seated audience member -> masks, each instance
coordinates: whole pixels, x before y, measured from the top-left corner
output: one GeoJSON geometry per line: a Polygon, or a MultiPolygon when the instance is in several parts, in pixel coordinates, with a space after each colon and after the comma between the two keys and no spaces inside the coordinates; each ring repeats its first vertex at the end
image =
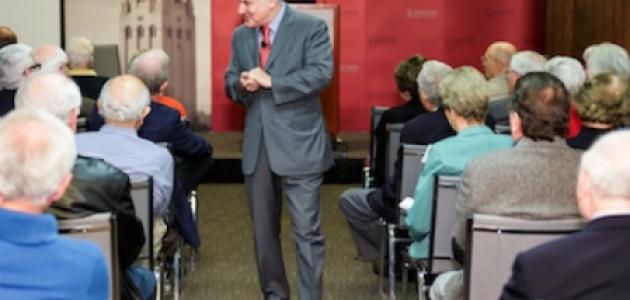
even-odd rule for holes
{"type": "MultiPolygon", "coordinates": [[[[153,97],[150,106],[150,112],[144,120],[142,125],[138,131],[138,135],[143,138],[158,143],[168,143],[171,150],[176,157],[176,166],[178,182],[181,183],[183,191],[187,193],[196,188],[209,171],[212,165],[212,146],[203,138],[195,135],[181,120],[181,116],[179,112],[159,102],[168,83],[169,75],[169,59],[166,53],[160,49],[151,49],[137,55],[130,61],[129,74],[135,76],[144,82],[153,97]]],[[[104,121],[94,109],[89,122],[90,130],[98,130],[104,121]]]]}
{"type": "Polygon", "coordinates": [[[2,26],[0,26],[0,49],[7,45],[14,44],[18,42],[16,34],[8,27],[2,26]]]}
{"type": "Polygon", "coordinates": [[[516,47],[511,43],[504,41],[498,41],[491,44],[487,49],[481,58],[484,71],[484,73],[488,81],[488,95],[489,101],[496,100],[510,96],[509,87],[506,75],[512,55],[516,54],[516,47]]]}
{"type": "Polygon", "coordinates": [[[182,184],[185,194],[197,187],[211,169],[212,163],[212,146],[203,138],[195,135],[181,120],[187,117],[185,108],[177,99],[163,95],[169,83],[170,60],[167,54],[161,49],[151,49],[139,54],[131,60],[128,73],[137,77],[145,83],[151,94],[151,111],[137,134],[156,143],[167,142],[176,158],[176,168],[178,181],[182,184]],[[173,114],[173,109],[179,113],[173,114]]]}
{"type": "MultiPolygon", "coordinates": [[[[455,257],[462,263],[467,239],[467,218],[477,213],[532,219],[546,219],[573,218],[578,216],[578,210],[574,199],[578,164],[581,152],[568,147],[564,138],[568,126],[569,98],[566,88],[557,78],[547,72],[532,72],[520,78],[516,84],[515,95],[510,114],[511,133],[516,145],[511,149],[496,151],[471,160],[464,169],[456,209],[458,219],[454,229],[455,237],[453,245],[455,257]]],[[[463,271],[446,272],[437,278],[431,290],[434,299],[447,295],[461,295],[463,291],[463,271]]]]}
{"type": "Polygon", "coordinates": [[[628,82],[618,75],[611,73],[600,73],[586,82],[583,89],[578,93],[575,99],[575,104],[579,115],[582,120],[582,125],[579,134],[573,138],[567,140],[567,144],[573,148],[586,150],[600,136],[614,129],[621,122],[619,121],[622,102],[629,100],[624,100],[624,95],[628,87],[628,82]]]}
{"type": "Polygon", "coordinates": [[[625,79],[630,79],[630,59],[626,50],[621,46],[607,42],[601,43],[592,45],[586,48],[583,53],[583,58],[586,64],[587,74],[588,78],[592,78],[601,73],[608,72],[614,73],[625,79]]]}
{"type": "Polygon", "coordinates": [[[623,97],[623,99],[620,110],[620,122],[619,126],[624,128],[626,129],[630,129],[630,88],[627,88],[625,94],[621,97],[623,97]]]}
{"type": "MultiPolygon", "coordinates": [[[[380,217],[389,222],[395,222],[398,199],[396,188],[401,179],[402,151],[399,151],[395,166],[395,176],[389,179],[383,187],[370,189],[352,188],[344,191],[339,200],[339,206],[347,220],[359,254],[359,258],[366,260],[374,260],[378,258],[381,238],[383,233],[382,227],[378,221],[380,217]]],[[[438,85],[444,76],[451,71],[451,67],[439,61],[429,60],[424,65],[417,79],[421,97],[421,101],[427,112],[418,116],[406,123],[402,131],[401,138],[402,143],[427,145],[438,141],[454,134],[441,107],[441,101],[438,91],[438,85]]]]}
{"type": "Polygon", "coordinates": [[[581,63],[577,60],[573,58],[564,56],[556,56],[545,63],[545,70],[555,76],[563,82],[569,93],[571,98],[569,121],[569,126],[567,134],[567,139],[574,137],[579,133],[581,125],[581,121],[575,107],[573,99],[582,87],[586,78],[586,73],[581,63]]]}
{"type": "Polygon", "coordinates": [[[14,108],[14,100],[16,91],[20,84],[34,71],[38,70],[40,66],[33,58],[31,47],[23,44],[11,44],[0,49],[0,117],[6,114],[14,108]]]}
{"type": "MultiPolygon", "coordinates": [[[[72,37],[66,49],[67,51],[69,62],[68,64],[69,68],[67,74],[76,82],[80,89],[82,96],[94,100],[98,99],[103,86],[108,79],[108,77],[98,76],[94,68],[94,47],[91,41],[84,37],[72,37]]],[[[85,102],[86,102],[82,108],[81,115],[89,115],[91,109],[94,105],[93,101],[85,102]]]]}
{"type": "Polygon", "coordinates": [[[68,57],[66,53],[58,46],[50,44],[45,44],[39,48],[35,51],[34,56],[36,61],[41,64],[41,70],[44,72],[60,72],[65,73],[68,69],[68,57]]]}
{"type": "Polygon", "coordinates": [[[467,162],[474,157],[499,149],[511,148],[512,144],[512,139],[504,135],[497,135],[484,124],[488,107],[487,84],[483,76],[478,71],[471,67],[466,66],[455,69],[440,82],[439,89],[448,122],[458,135],[441,140],[432,145],[426,154],[427,159],[417,183],[414,195],[414,202],[407,214],[405,221],[413,242],[409,250],[412,257],[417,258],[427,258],[429,251],[426,237],[431,228],[432,205],[434,182],[434,175],[460,175],[467,162]]]}
{"type": "Polygon", "coordinates": [[[67,125],[48,113],[40,110],[21,109],[12,112],[0,120],[0,164],[2,168],[0,175],[0,272],[0,299],[108,299],[108,268],[102,252],[94,243],[59,236],[55,217],[44,212],[51,204],[62,196],[72,177],[71,171],[76,155],[74,137],[67,125]]]}
{"type": "Polygon", "coordinates": [[[420,102],[416,79],[425,61],[423,57],[419,55],[414,55],[400,62],[396,68],[394,74],[395,81],[401,98],[405,103],[399,106],[393,107],[383,112],[381,119],[375,128],[374,137],[376,145],[375,154],[374,158],[376,165],[374,172],[374,181],[373,186],[379,187],[383,185],[387,179],[385,174],[387,139],[387,124],[399,123],[403,123],[426,111],[420,102]]]}
{"type": "Polygon", "coordinates": [[[489,116],[491,116],[497,124],[509,125],[509,107],[512,100],[515,84],[519,77],[531,72],[542,71],[546,60],[543,56],[536,52],[532,51],[522,51],[515,54],[511,57],[510,64],[506,76],[508,83],[509,91],[511,96],[489,102],[489,116]]]}
{"type": "MultiPolygon", "coordinates": [[[[129,177],[117,168],[101,159],[84,157],[79,155],[76,159],[72,172],[72,180],[62,199],[53,203],[50,210],[58,219],[69,219],[85,217],[94,213],[109,212],[116,214],[118,226],[118,252],[120,269],[123,273],[121,286],[123,299],[135,299],[136,287],[140,291],[142,299],[149,299],[155,287],[155,280],[152,272],[143,267],[131,265],[137,258],[145,241],[142,223],[136,216],[134,207],[130,194],[130,186],[129,177]]],[[[70,79],[58,72],[51,73],[35,74],[27,79],[16,94],[16,108],[38,108],[49,112],[67,124],[75,132],[81,97],[79,90],[75,83],[70,79]]]]}
{"type": "MultiPolygon", "coordinates": [[[[109,80],[104,86],[98,103],[105,120],[105,124],[98,132],[91,132],[79,133],[76,138],[78,153],[83,156],[102,159],[129,175],[131,180],[143,179],[149,176],[153,178],[153,210],[155,218],[154,235],[156,243],[160,243],[161,238],[166,231],[166,226],[163,220],[173,193],[174,179],[174,162],[169,152],[164,148],[138,136],[137,131],[142,124],[143,120],[149,113],[150,94],[148,90],[140,80],[130,75],[122,75],[109,80]]],[[[161,245],[153,245],[158,251],[161,245]]]]}
{"type": "Polygon", "coordinates": [[[606,134],[589,149],[582,157],[576,190],[577,202],[581,215],[590,222],[581,232],[539,246],[518,255],[514,262],[512,275],[504,288],[501,299],[627,299],[630,294],[630,262],[624,254],[630,247],[628,235],[630,231],[630,158],[627,151],[630,147],[630,131],[625,130],[606,134]]]}

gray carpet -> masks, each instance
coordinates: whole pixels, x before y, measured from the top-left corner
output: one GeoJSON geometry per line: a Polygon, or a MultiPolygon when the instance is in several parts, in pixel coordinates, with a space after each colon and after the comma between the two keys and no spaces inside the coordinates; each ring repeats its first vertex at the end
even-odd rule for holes
{"type": "MultiPolygon", "coordinates": [[[[197,269],[184,278],[183,299],[262,299],[258,283],[256,267],[253,251],[253,242],[250,218],[245,197],[245,190],[243,184],[205,184],[199,187],[199,226],[203,242],[198,259],[197,269]]],[[[371,264],[355,260],[356,252],[348,227],[337,205],[338,195],[350,185],[331,185],[323,185],[322,196],[322,224],[326,242],[327,259],[325,269],[323,299],[381,299],[378,290],[378,277],[372,273],[371,264]]],[[[285,205],[282,221],[282,233],[284,258],[291,289],[291,298],[296,300],[296,259],[288,212],[285,205]]]]}

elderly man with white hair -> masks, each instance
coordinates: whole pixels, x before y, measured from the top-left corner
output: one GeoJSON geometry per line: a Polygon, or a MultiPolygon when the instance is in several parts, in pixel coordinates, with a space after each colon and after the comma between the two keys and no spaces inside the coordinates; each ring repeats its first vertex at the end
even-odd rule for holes
{"type": "MultiPolygon", "coordinates": [[[[66,48],[69,61],[68,63],[69,69],[67,73],[77,84],[81,91],[81,95],[92,100],[97,100],[103,86],[108,79],[107,77],[99,76],[94,68],[94,47],[91,41],[84,37],[72,37],[69,42],[66,48]]],[[[86,112],[82,111],[82,113],[89,113],[89,111],[86,112]]]]}
{"type": "Polygon", "coordinates": [[[490,45],[481,57],[484,73],[488,81],[488,95],[490,101],[498,100],[509,95],[509,86],[506,75],[512,55],[516,52],[516,47],[511,43],[504,41],[496,41],[490,45]]]}
{"type": "Polygon", "coordinates": [[[508,118],[509,105],[512,100],[515,86],[518,79],[528,73],[532,72],[543,71],[546,60],[544,56],[534,51],[527,50],[525,51],[520,51],[512,56],[510,62],[507,72],[507,78],[509,86],[510,96],[495,101],[491,101],[489,105],[489,114],[497,124],[505,125],[509,125],[509,116],[508,118]]]}
{"type": "Polygon", "coordinates": [[[607,42],[592,45],[586,48],[583,53],[583,58],[586,63],[588,78],[592,78],[601,73],[608,72],[614,73],[626,79],[630,78],[630,59],[626,50],[619,45],[607,42]]]}
{"type": "Polygon", "coordinates": [[[34,54],[35,60],[41,64],[42,71],[47,72],[61,72],[65,73],[68,68],[68,57],[66,53],[59,46],[51,44],[45,44],[37,49],[34,54]]]}
{"type": "Polygon", "coordinates": [[[581,89],[586,79],[586,73],[583,66],[578,60],[571,57],[563,56],[555,56],[545,63],[544,69],[548,72],[560,79],[568,90],[571,101],[569,120],[569,126],[567,134],[567,138],[572,138],[578,135],[582,126],[580,118],[577,112],[573,101],[575,96],[581,89]]]}
{"type": "Polygon", "coordinates": [[[44,212],[51,204],[62,196],[72,177],[71,171],[76,155],[74,136],[71,130],[62,122],[45,111],[32,109],[17,109],[0,120],[0,164],[3,168],[0,172],[0,270],[0,299],[48,299],[52,297],[67,299],[108,299],[108,274],[106,262],[101,250],[93,243],[59,236],[55,217],[44,212]]]}
{"type": "Polygon", "coordinates": [[[138,79],[130,75],[122,75],[109,80],[104,86],[98,103],[101,113],[105,119],[105,124],[99,131],[81,133],[77,135],[77,148],[80,155],[102,159],[127,173],[132,181],[149,177],[153,177],[153,212],[156,219],[154,230],[156,254],[159,250],[161,238],[167,230],[162,218],[166,213],[173,192],[174,182],[174,161],[167,149],[147,140],[140,138],[137,133],[145,118],[149,113],[150,94],[145,85],[138,79]]]}
{"type": "Polygon", "coordinates": [[[590,222],[581,232],[544,244],[519,254],[514,261],[513,272],[503,291],[501,299],[627,299],[630,294],[630,262],[625,255],[630,247],[628,235],[630,231],[630,158],[627,151],[630,147],[630,131],[624,130],[610,133],[602,137],[582,156],[576,191],[577,202],[581,215],[590,222]]]}
{"type": "MultiPolygon", "coordinates": [[[[376,260],[379,256],[379,247],[383,231],[378,221],[380,217],[390,222],[395,222],[398,201],[396,190],[401,178],[402,151],[399,151],[395,167],[394,176],[386,181],[385,185],[379,188],[369,190],[356,188],[348,189],[340,196],[339,205],[349,224],[360,258],[366,260],[376,260]]],[[[405,123],[401,135],[401,143],[429,145],[454,134],[441,107],[441,99],[438,93],[438,86],[440,82],[452,68],[444,63],[436,60],[429,60],[424,63],[417,79],[421,101],[427,112],[416,117],[405,123]]]]}
{"type": "MultiPolygon", "coordinates": [[[[142,223],[137,217],[131,198],[129,176],[117,168],[101,159],[91,158],[79,155],[76,160],[72,171],[73,177],[71,184],[63,198],[52,205],[50,211],[60,219],[71,219],[102,212],[110,212],[116,214],[118,226],[118,244],[119,266],[123,272],[121,290],[124,299],[131,299],[138,289],[142,295],[146,295],[141,298],[146,299],[152,294],[155,287],[155,280],[151,271],[141,266],[132,266],[145,242],[145,238],[142,223]]],[[[26,107],[43,109],[51,113],[64,122],[74,131],[76,131],[78,109],[81,101],[81,96],[77,85],[70,79],[58,72],[51,72],[32,75],[24,82],[16,94],[16,108],[26,107]]]]}
{"type": "Polygon", "coordinates": [[[24,44],[10,44],[0,49],[0,116],[4,115],[14,108],[14,100],[16,91],[22,82],[33,72],[38,70],[41,66],[37,63],[33,57],[31,47],[24,44]]]}

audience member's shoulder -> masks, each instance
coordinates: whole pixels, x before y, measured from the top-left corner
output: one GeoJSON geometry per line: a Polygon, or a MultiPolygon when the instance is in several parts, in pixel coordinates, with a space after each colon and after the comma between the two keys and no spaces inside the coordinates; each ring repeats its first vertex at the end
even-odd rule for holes
{"type": "Polygon", "coordinates": [[[115,180],[128,181],[129,179],[128,175],[118,168],[108,163],[102,159],[98,158],[87,157],[79,155],[76,160],[73,170],[74,175],[86,180],[93,179],[103,178],[107,178],[110,180],[115,180]]]}
{"type": "Polygon", "coordinates": [[[166,120],[174,122],[178,122],[181,121],[180,113],[176,110],[172,108],[162,104],[152,101],[150,105],[151,111],[149,117],[159,118],[162,120],[166,120]]]}
{"type": "Polygon", "coordinates": [[[60,236],[56,244],[66,253],[72,253],[72,258],[75,262],[81,258],[87,261],[94,262],[99,261],[104,259],[103,253],[101,249],[95,244],[93,242],[60,236]]]}

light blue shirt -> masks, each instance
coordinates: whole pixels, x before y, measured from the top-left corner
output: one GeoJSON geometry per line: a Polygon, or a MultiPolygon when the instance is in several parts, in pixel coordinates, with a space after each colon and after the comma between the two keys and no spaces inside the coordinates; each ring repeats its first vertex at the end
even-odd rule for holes
{"type": "Polygon", "coordinates": [[[500,149],[511,148],[513,143],[510,136],[494,134],[487,126],[471,126],[462,130],[456,135],[435,143],[429,150],[427,159],[417,183],[414,195],[414,202],[407,215],[405,222],[408,227],[410,236],[413,242],[410,248],[410,255],[415,258],[428,258],[428,241],[425,237],[429,234],[431,227],[432,204],[433,198],[434,174],[460,176],[468,161],[483,154],[500,149]]]}
{"type": "Polygon", "coordinates": [[[77,150],[80,155],[90,157],[99,158],[117,167],[127,174],[131,180],[140,180],[151,176],[153,180],[154,201],[153,206],[154,214],[161,217],[164,213],[172,196],[174,177],[174,164],[172,156],[166,149],[138,136],[135,129],[118,127],[105,124],[99,131],[80,133],[76,135],[77,150]]]}
{"type": "MultiPolygon", "coordinates": [[[[268,26],[270,29],[270,35],[271,43],[272,45],[282,19],[286,9],[286,4],[284,3],[283,2],[281,8],[279,12],[273,19],[268,26]]],[[[256,31],[257,33],[258,43],[258,47],[260,48],[262,40],[262,33],[260,29],[260,27],[258,27],[256,31]]]]}

